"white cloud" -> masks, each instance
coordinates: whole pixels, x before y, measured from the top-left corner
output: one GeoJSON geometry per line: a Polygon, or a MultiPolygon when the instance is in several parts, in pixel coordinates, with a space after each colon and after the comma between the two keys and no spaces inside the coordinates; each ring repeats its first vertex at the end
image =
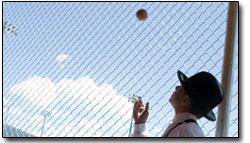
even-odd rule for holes
{"type": "Polygon", "coordinates": [[[98,129],[101,127],[103,126],[101,125],[105,124],[100,120],[93,120],[83,119],[80,123],[79,125],[82,126],[84,126],[85,129],[95,128],[98,129]]]}
{"type": "Polygon", "coordinates": [[[56,59],[58,62],[62,62],[68,58],[70,56],[63,54],[61,54],[57,56],[56,59]]]}
{"type": "Polygon", "coordinates": [[[35,76],[34,76],[12,87],[11,86],[10,93],[15,94],[22,94],[26,96],[24,97],[28,99],[32,102],[37,105],[46,107],[48,105],[55,99],[55,93],[56,89],[55,88],[54,89],[55,85],[49,78],[42,78],[35,76]]]}
{"type": "MultiPolygon", "coordinates": [[[[114,123],[112,129],[118,129],[126,125],[125,122],[131,119],[132,109],[132,103],[128,102],[127,98],[117,94],[111,85],[105,84],[99,86],[91,79],[87,77],[83,77],[76,80],[72,80],[64,78],[57,83],[52,82],[49,78],[43,78],[34,76],[20,83],[15,85],[11,88],[10,93],[15,94],[19,94],[23,96],[34,104],[38,105],[42,108],[48,107],[56,112],[53,116],[49,122],[53,124],[48,124],[51,129],[55,129],[57,131],[48,131],[47,135],[56,136],[59,131],[61,136],[65,130],[70,131],[67,135],[62,136],[79,135],[77,132],[83,126],[85,127],[81,129],[82,135],[86,135],[97,136],[102,134],[100,128],[106,124],[105,129],[107,129],[107,123],[110,122],[114,123]],[[83,132],[87,130],[91,131],[85,134],[83,132]],[[83,118],[85,115],[86,112],[88,116],[83,118]],[[81,103],[79,107],[77,103],[81,103]]],[[[31,119],[34,120],[36,118],[40,119],[40,116],[37,116],[31,119]]]]}
{"type": "Polygon", "coordinates": [[[11,107],[10,106],[9,113],[14,114],[21,114],[19,113],[20,109],[21,108],[17,107],[15,108],[11,107]]]}

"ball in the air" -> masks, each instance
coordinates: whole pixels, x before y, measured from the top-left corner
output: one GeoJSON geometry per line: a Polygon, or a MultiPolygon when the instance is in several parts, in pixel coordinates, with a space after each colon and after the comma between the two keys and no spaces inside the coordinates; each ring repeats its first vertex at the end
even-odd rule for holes
{"type": "Polygon", "coordinates": [[[136,12],[136,16],[138,20],[142,21],[146,19],[147,19],[148,15],[146,11],[147,10],[141,9],[136,12]]]}

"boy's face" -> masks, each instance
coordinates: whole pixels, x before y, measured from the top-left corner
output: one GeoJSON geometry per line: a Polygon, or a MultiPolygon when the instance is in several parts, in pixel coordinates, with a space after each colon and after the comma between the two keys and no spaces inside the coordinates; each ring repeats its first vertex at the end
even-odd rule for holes
{"type": "Polygon", "coordinates": [[[172,95],[170,99],[169,100],[169,101],[174,108],[178,108],[184,105],[186,105],[186,104],[188,101],[188,97],[186,93],[185,92],[184,88],[181,86],[176,86],[175,90],[172,95]]]}

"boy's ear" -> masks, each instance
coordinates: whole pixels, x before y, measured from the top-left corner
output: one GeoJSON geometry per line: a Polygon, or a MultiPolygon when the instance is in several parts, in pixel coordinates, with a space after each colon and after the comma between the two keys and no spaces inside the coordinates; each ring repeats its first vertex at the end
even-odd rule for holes
{"type": "Polygon", "coordinates": [[[182,101],[182,105],[185,105],[190,103],[190,100],[188,96],[185,96],[182,101]]]}

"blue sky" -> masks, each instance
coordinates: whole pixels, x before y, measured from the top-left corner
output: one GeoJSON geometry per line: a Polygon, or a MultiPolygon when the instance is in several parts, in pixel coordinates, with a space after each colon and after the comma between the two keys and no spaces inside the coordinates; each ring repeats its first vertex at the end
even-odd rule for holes
{"type": "MultiPolygon", "coordinates": [[[[168,101],[176,85],[180,85],[175,74],[178,69],[190,76],[199,71],[208,71],[215,75],[219,81],[221,80],[227,10],[227,3],[167,2],[131,2],[98,3],[94,2],[82,3],[77,2],[63,3],[48,3],[44,2],[26,3],[3,2],[3,13],[4,21],[8,21],[19,28],[16,36],[5,32],[3,43],[3,79],[4,105],[10,106],[21,115],[15,115],[14,112],[8,115],[8,123],[36,134],[40,133],[42,117],[40,113],[45,109],[55,112],[47,122],[45,130],[45,136],[127,136],[132,110],[132,104],[127,101],[128,95],[134,93],[142,97],[145,102],[150,101],[150,114],[148,126],[152,136],[160,136],[171,120],[174,113],[168,101]],[[138,21],[134,13],[141,8],[145,8],[150,16],[144,21],[138,21]],[[33,118],[31,124],[28,117],[33,118]],[[91,129],[92,125],[96,125],[96,128],[91,129]],[[78,131],[82,132],[76,135],[78,131]]],[[[213,136],[215,124],[203,119],[200,122],[207,136],[213,136]]]]}

